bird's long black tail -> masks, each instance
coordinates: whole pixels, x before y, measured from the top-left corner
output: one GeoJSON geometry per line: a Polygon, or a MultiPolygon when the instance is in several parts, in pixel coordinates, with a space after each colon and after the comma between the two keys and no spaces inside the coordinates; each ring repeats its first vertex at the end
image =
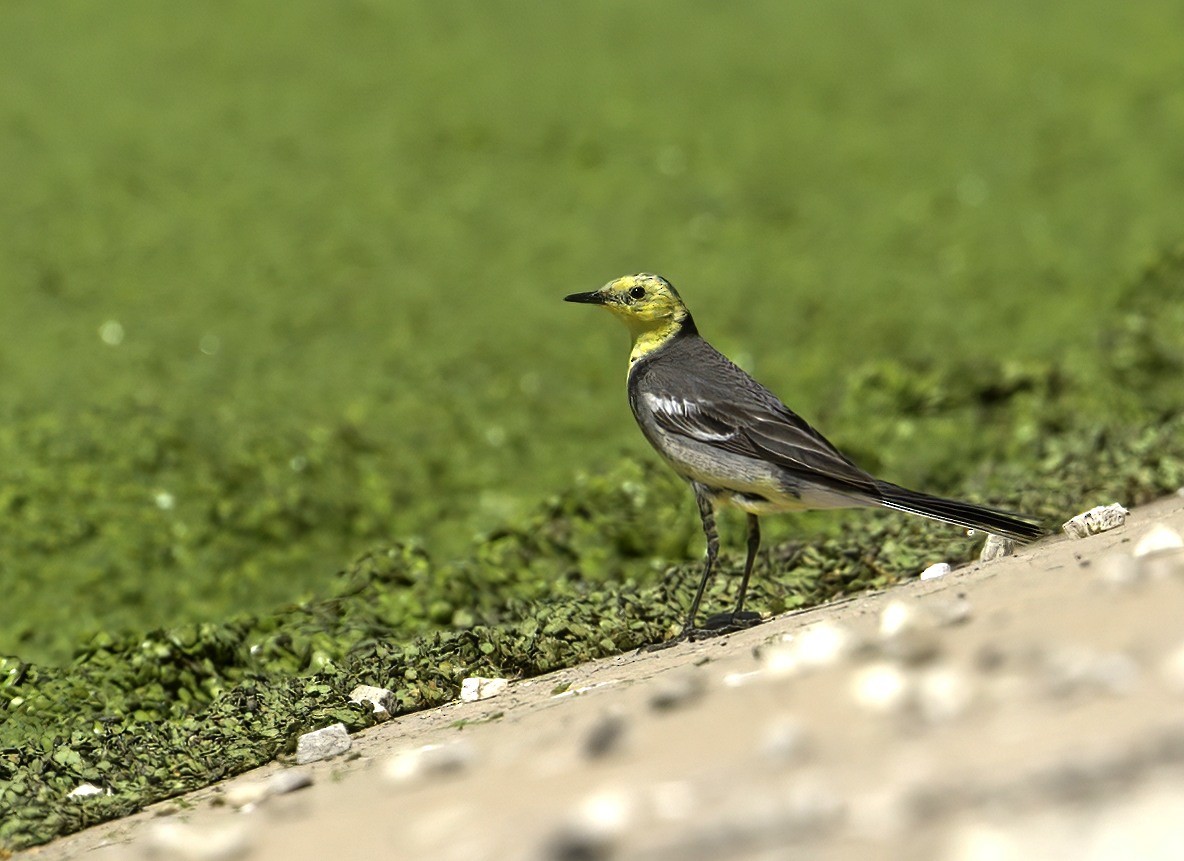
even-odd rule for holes
{"type": "Polygon", "coordinates": [[[876,485],[881,494],[880,504],[889,508],[930,518],[963,527],[1012,538],[1022,542],[1031,541],[1045,534],[1044,530],[1021,515],[985,507],[970,503],[942,498],[910,490],[887,482],[877,481],[876,485]]]}

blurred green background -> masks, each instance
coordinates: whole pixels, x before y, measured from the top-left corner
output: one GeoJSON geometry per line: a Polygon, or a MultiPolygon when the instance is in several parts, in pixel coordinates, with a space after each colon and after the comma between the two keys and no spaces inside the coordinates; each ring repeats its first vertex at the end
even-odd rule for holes
{"type": "Polygon", "coordinates": [[[334,571],[375,543],[419,535],[436,554],[461,555],[483,531],[520,516],[576,479],[631,459],[652,459],[624,401],[625,334],[606,316],[559,301],[629,271],[659,271],[678,286],[705,334],[868,466],[897,481],[943,490],[950,463],[1022,457],[1023,430],[1004,440],[951,421],[911,430],[845,408],[851,387],[869,367],[924,369],[1054,361],[1087,368],[1099,358],[1098,323],[1144,266],[1181,239],[1184,193],[1184,8],[1179,3],[1011,2],[965,7],[924,0],[886,4],[749,2],[437,3],[383,2],[95,3],[8,0],[0,33],[0,652],[58,661],[89,631],[212,619],[324,593],[334,571]]]}

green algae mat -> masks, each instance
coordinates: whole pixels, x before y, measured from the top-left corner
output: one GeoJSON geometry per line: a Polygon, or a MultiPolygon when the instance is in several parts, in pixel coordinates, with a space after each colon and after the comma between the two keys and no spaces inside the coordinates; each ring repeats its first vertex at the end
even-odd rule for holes
{"type": "MultiPolygon", "coordinates": [[[[702,542],[690,493],[658,464],[634,426],[624,399],[625,342],[616,324],[563,306],[560,297],[635,270],[659,271],[679,286],[703,332],[871,470],[903,484],[1026,510],[1050,526],[1097,502],[1139,503],[1184,485],[1184,276],[1178,4],[1002,4],[977,13],[911,0],[880,9],[858,4],[567,4],[257,3],[171,7],[135,0],[110,9],[69,2],[7,3],[0,48],[0,656],[0,802],[0,855],[255,766],[291,749],[297,733],[338,720],[359,729],[371,719],[345,696],[357,682],[392,687],[404,712],[448,701],[465,675],[530,675],[663,638],[676,631],[697,574],[702,542]],[[85,800],[66,797],[83,781],[111,791],[85,800]]],[[[854,511],[769,519],[751,607],[773,613],[907,576],[935,559],[967,560],[975,550],[959,531],[887,514],[854,511]]],[[[725,606],[740,565],[741,521],[722,519],[726,562],[707,602],[725,606]]]]}

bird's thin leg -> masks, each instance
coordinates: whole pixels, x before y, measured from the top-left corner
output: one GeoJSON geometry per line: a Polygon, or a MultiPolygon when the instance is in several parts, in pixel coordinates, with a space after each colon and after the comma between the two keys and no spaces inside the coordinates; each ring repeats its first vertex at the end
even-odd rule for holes
{"type": "Polygon", "coordinates": [[[755,514],[749,513],[747,517],[747,555],[742,579],[739,587],[735,609],[730,612],[719,613],[709,617],[704,624],[704,628],[715,633],[726,633],[741,630],[759,623],[761,618],[759,613],[743,611],[743,606],[756,555],[760,545],[759,519],[755,514]]]}
{"type": "Polygon", "coordinates": [[[705,487],[696,483],[693,486],[702,521],[703,528],[706,538],[706,557],[702,575],[682,630],[676,637],[663,642],[642,646],[638,652],[650,652],[663,650],[690,639],[705,632],[695,628],[694,623],[709,579],[715,565],[719,549],[719,541],[715,520],[714,505],[710,495],[705,487]]]}
{"type": "Polygon", "coordinates": [[[706,537],[706,556],[703,572],[680,637],[688,636],[694,629],[694,622],[707,584],[714,567],[719,549],[719,540],[715,521],[714,504],[705,489],[695,484],[695,495],[701,517],[703,529],[706,537]]]}
{"type": "Polygon", "coordinates": [[[747,554],[743,576],[739,587],[736,606],[733,615],[737,618],[741,617],[747,589],[757,553],[759,549],[761,540],[758,516],[752,513],[747,513],[747,554]]]}

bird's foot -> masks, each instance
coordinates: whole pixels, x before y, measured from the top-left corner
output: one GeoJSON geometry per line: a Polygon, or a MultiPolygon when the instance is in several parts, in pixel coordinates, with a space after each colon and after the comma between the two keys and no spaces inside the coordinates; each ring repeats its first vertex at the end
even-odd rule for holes
{"type": "Polygon", "coordinates": [[[694,629],[690,630],[684,629],[680,634],[666,641],[648,644],[640,646],[637,651],[638,654],[662,651],[693,639],[694,629]]]}
{"type": "Polygon", "coordinates": [[[666,641],[644,645],[638,648],[638,654],[661,651],[686,642],[694,642],[737,632],[760,624],[763,620],[759,613],[748,611],[733,612],[713,614],[707,618],[702,627],[686,627],[680,634],[666,641]]]}
{"type": "Polygon", "coordinates": [[[743,630],[761,623],[762,619],[759,613],[747,611],[716,613],[704,621],[704,631],[715,635],[743,630]]]}

